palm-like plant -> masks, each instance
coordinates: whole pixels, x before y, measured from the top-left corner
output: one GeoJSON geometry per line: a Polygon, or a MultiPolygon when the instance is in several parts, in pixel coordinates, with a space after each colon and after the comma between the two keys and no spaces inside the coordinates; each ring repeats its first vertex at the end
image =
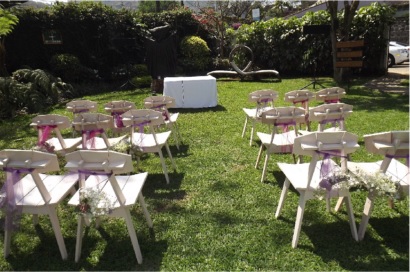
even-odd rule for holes
{"type": "Polygon", "coordinates": [[[14,27],[18,22],[18,18],[14,15],[8,11],[1,8],[0,9],[0,76],[5,76],[7,75],[7,71],[5,65],[5,56],[6,52],[4,42],[5,37],[12,32],[12,31],[14,27]]]}

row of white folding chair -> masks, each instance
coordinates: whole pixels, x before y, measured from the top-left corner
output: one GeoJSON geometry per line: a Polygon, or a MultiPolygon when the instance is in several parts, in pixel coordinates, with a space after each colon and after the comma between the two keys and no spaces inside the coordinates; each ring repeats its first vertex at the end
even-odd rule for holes
{"type": "Polygon", "coordinates": [[[363,172],[374,175],[379,172],[383,173],[390,177],[392,182],[400,184],[401,193],[405,195],[409,194],[410,175],[409,170],[409,131],[392,131],[372,134],[364,136],[366,150],[373,154],[384,155],[384,160],[375,162],[349,162],[347,156],[359,148],[357,136],[348,132],[313,132],[296,138],[294,142],[293,153],[297,155],[309,156],[313,159],[308,163],[300,163],[296,164],[278,163],[279,167],[286,177],[275,216],[279,218],[290,184],[299,192],[299,201],[292,243],[292,247],[297,247],[305,208],[305,204],[307,200],[314,198],[316,192],[326,187],[327,210],[330,211],[330,198],[339,198],[335,211],[338,211],[343,203],[346,204],[352,235],[356,242],[363,239],[374,205],[374,200],[377,195],[377,191],[369,191],[363,211],[362,219],[360,223],[358,233],[356,226],[348,187],[339,187],[332,184],[328,186],[323,186],[322,182],[333,175],[344,174],[352,174],[358,176],[363,172]],[[330,158],[337,156],[340,160],[340,166],[330,158]],[[400,162],[398,158],[406,158],[406,164],[400,162]],[[321,156],[324,160],[319,160],[321,156]]]}
{"type": "MultiPolygon", "coordinates": [[[[261,123],[272,127],[271,133],[266,133],[258,132],[257,135],[261,143],[260,150],[256,161],[255,168],[257,168],[260,160],[263,149],[267,149],[265,161],[262,173],[261,181],[265,180],[268,161],[271,154],[276,153],[292,153],[292,147],[294,138],[302,134],[307,134],[312,132],[300,130],[298,128],[301,124],[306,123],[306,111],[302,108],[291,106],[287,107],[279,107],[268,110],[262,113],[261,118],[261,123]],[[292,131],[288,129],[292,127],[292,131]]],[[[317,121],[319,124],[318,131],[345,131],[345,118],[349,116],[352,112],[352,106],[341,103],[336,103],[334,104],[324,104],[310,109],[308,121],[317,121]],[[330,123],[331,127],[327,128],[330,123]]]]}
{"type": "MultiPolygon", "coordinates": [[[[0,193],[0,206],[6,210],[5,219],[4,256],[7,257],[11,251],[11,241],[12,233],[19,223],[19,219],[23,213],[33,214],[34,224],[39,224],[38,215],[45,214],[49,216],[62,258],[64,261],[68,256],[56,210],[58,205],[71,193],[73,195],[68,203],[75,206],[80,204],[79,191],[83,188],[93,188],[97,194],[103,193],[111,200],[110,213],[106,216],[115,217],[121,217],[125,219],[138,263],[142,263],[142,257],[135,231],[131,220],[130,209],[138,199],[149,226],[153,226],[141,192],[148,173],[141,173],[133,175],[118,176],[118,174],[128,173],[133,171],[131,156],[111,151],[92,151],[88,150],[76,151],[66,155],[67,163],[65,167],[71,171],[68,175],[56,175],[47,173],[60,170],[56,154],[31,150],[15,150],[9,149],[0,151],[0,167],[6,174],[7,179],[0,193]],[[79,189],[75,194],[75,186],[80,179],[79,189]],[[88,176],[87,181],[84,176],[88,176]]],[[[84,214],[78,214],[77,243],[75,257],[75,261],[79,261],[83,234],[84,214]]]]}
{"type": "MultiPolygon", "coordinates": [[[[339,103],[341,98],[346,94],[345,89],[338,87],[333,87],[320,90],[318,92],[314,93],[306,89],[291,91],[286,93],[284,99],[287,102],[291,102],[295,107],[300,103],[302,108],[305,110],[306,120],[304,123],[307,127],[307,131],[310,131],[310,122],[308,119],[310,109],[309,106],[309,102],[315,98],[316,100],[327,104],[334,103],[339,103]]],[[[248,123],[251,121],[252,123],[250,139],[250,146],[252,144],[256,123],[261,121],[261,116],[264,111],[274,108],[274,102],[279,98],[278,92],[273,90],[268,89],[266,90],[258,90],[253,92],[248,95],[248,101],[256,104],[256,108],[242,108],[246,115],[245,121],[242,133],[242,137],[244,137],[248,123]]]]}
{"type": "MultiPolygon", "coordinates": [[[[151,96],[144,99],[144,107],[162,112],[166,126],[170,127],[173,133],[177,148],[179,149],[181,138],[179,130],[176,122],[179,115],[179,113],[170,113],[168,109],[175,107],[175,98],[168,96],[151,96]]],[[[128,128],[124,127],[121,119],[121,115],[131,109],[136,109],[135,103],[130,101],[122,100],[107,102],[104,106],[105,111],[111,114],[114,119],[114,126],[111,128],[113,132],[119,134],[124,133],[128,133],[128,128]]],[[[96,112],[98,107],[96,102],[88,100],[75,100],[67,103],[67,110],[73,113],[73,119],[83,113],[96,112]]]]}
{"type": "Polygon", "coordinates": [[[112,116],[99,113],[81,113],[76,116],[72,123],[74,129],[81,132],[82,137],[68,139],[64,139],[61,135],[60,129],[68,128],[70,125],[68,117],[57,115],[41,115],[34,118],[31,124],[38,129],[38,144],[44,146],[48,147],[49,151],[60,152],[64,154],[77,149],[105,150],[114,146],[123,140],[129,141],[133,147],[144,153],[158,153],[167,184],[170,182],[168,172],[162,152],[162,147],[165,146],[175,172],[176,166],[169,148],[168,141],[171,131],[159,132],[155,129],[165,123],[162,113],[157,111],[144,109],[140,110],[132,109],[121,115],[123,119],[124,126],[128,129],[129,133],[118,137],[110,138],[107,136],[106,131],[114,126],[112,116]],[[56,132],[57,137],[48,139],[51,132],[56,132]],[[135,129],[139,130],[136,137],[134,135],[135,129]],[[145,132],[144,127],[148,127],[149,132],[145,132]]]}

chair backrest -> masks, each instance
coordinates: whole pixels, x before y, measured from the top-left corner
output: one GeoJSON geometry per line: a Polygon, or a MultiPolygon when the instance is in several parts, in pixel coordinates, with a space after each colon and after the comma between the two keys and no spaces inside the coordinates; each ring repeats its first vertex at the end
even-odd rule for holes
{"type": "Polygon", "coordinates": [[[126,199],[114,175],[133,172],[134,170],[131,155],[126,154],[113,151],[101,150],[80,150],[67,154],[66,159],[67,163],[64,167],[72,171],[78,171],[84,175],[79,174],[80,180],[80,187],[84,187],[85,178],[86,174],[93,174],[98,175],[103,174],[107,174],[109,182],[110,182],[115,193],[115,195],[121,205],[126,205],[126,199]]]}
{"type": "Polygon", "coordinates": [[[106,111],[112,114],[114,113],[118,113],[121,114],[131,109],[135,109],[136,107],[134,102],[122,100],[118,100],[120,101],[112,101],[105,104],[104,107],[105,111],[106,111]]]}
{"type": "Polygon", "coordinates": [[[67,103],[66,105],[66,109],[71,112],[75,115],[80,113],[91,112],[96,112],[98,108],[98,106],[97,102],[95,102],[88,100],[74,100],[72,101],[67,103]]]}
{"type": "Polygon", "coordinates": [[[50,114],[46,115],[39,115],[33,118],[30,126],[35,127],[38,131],[38,146],[43,146],[50,136],[50,133],[54,131],[62,148],[65,149],[67,147],[63,138],[61,134],[61,130],[64,129],[71,128],[71,123],[68,117],[55,114],[50,114]]]}
{"type": "MultiPolygon", "coordinates": [[[[366,150],[371,153],[385,156],[380,168],[384,172],[386,171],[390,163],[393,158],[404,158],[409,161],[409,131],[390,131],[388,132],[384,132],[366,135],[364,135],[364,139],[366,150]]],[[[406,166],[409,167],[409,165],[406,166]]]]}
{"type": "MultiPolygon", "coordinates": [[[[275,136],[278,132],[278,128],[281,128],[284,133],[290,132],[290,127],[293,127],[294,129],[293,133],[286,134],[286,139],[282,142],[277,145],[282,147],[278,148],[278,152],[287,153],[292,151],[292,146],[294,138],[296,138],[298,134],[298,124],[305,122],[305,110],[301,108],[291,106],[289,107],[279,107],[268,110],[263,113],[261,122],[264,124],[273,125],[272,129],[270,141],[270,145],[274,142],[275,136]]],[[[275,148],[271,149],[275,151],[275,148]]]]}
{"type": "Polygon", "coordinates": [[[100,113],[82,113],[74,117],[72,124],[75,130],[80,131],[85,131],[98,129],[102,129],[106,130],[112,128],[113,128],[113,118],[112,116],[100,113]]]}
{"type": "Polygon", "coordinates": [[[258,104],[259,105],[261,104],[272,103],[277,100],[279,96],[277,92],[273,90],[267,89],[263,90],[259,90],[252,92],[248,95],[248,98],[249,102],[253,102],[258,104]]]}
{"type": "Polygon", "coordinates": [[[64,129],[71,128],[71,124],[70,119],[66,116],[59,115],[55,114],[49,114],[45,115],[39,115],[33,118],[31,123],[30,126],[38,128],[39,127],[49,126],[54,129],[57,128],[60,130],[64,129]]]}
{"type": "Polygon", "coordinates": [[[5,149],[5,150],[0,151],[0,168],[3,169],[7,167],[14,168],[29,168],[36,169],[40,173],[44,173],[49,172],[56,171],[60,170],[57,157],[56,155],[51,153],[32,150],[5,149]]]}
{"type": "Polygon", "coordinates": [[[309,186],[318,161],[321,156],[325,158],[330,155],[339,156],[341,159],[341,172],[347,172],[347,156],[356,151],[360,147],[358,144],[358,136],[354,134],[344,131],[338,132],[314,132],[297,137],[294,141],[293,150],[293,154],[301,156],[308,156],[312,157],[309,166],[309,170],[307,179],[309,186]]]}
{"type": "Polygon", "coordinates": [[[326,103],[338,103],[342,97],[346,95],[345,89],[338,87],[330,87],[332,88],[328,88],[322,89],[317,92],[316,93],[316,100],[319,101],[326,103]]]}
{"type": "Polygon", "coordinates": [[[315,98],[315,94],[312,92],[306,89],[302,89],[304,90],[296,90],[285,93],[284,101],[293,103],[293,105],[300,103],[304,109],[308,111],[309,109],[309,101],[315,98]]]}
{"type": "Polygon", "coordinates": [[[161,111],[162,109],[166,109],[175,107],[176,106],[175,102],[175,98],[168,96],[151,96],[144,99],[144,104],[145,108],[150,109],[157,110],[161,111]]]}
{"type": "Polygon", "coordinates": [[[353,106],[348,104],[340,103],[333,103],[329,104],[323,104],[313,108],[309,109],[309,121],[315,121],[319,122],[318,131],[323,131],[326,125],[330,123],[334,126],[339,125],[339,130],[346,130],[344,121],[353,111],[353,106]]]}
{"type": "Polygon", "coordinates": [[[294,126],[305,121],[305,113],[304,109],[298,107],[290,106],[288,107],[277,107],[264,112],[262,115],[262,123],[270,125],[277,126],[289,125],[294,126]]]}
{"type": "Polygon", "coordinates": [[[144,133],[144,127],[148,127],[150,132],[153,136],[156,143],[158,143],[156,136],[156,128],[166,123],[161,112],[149,109],[136,109],[128,111],[122,115],[124,125],[127,127],[130,127],[131,137],[131,142],[133,142],[134,137],[135,129],[139,128],[139,133],[144,133]]]}
{"type": "MultiPolygon", "coordinates": [[[[45,152],[30,150],[17,150],[7,149],[0,151],[0,169],[1,169],[7,172],[7,180],[11,179],[11,182],[5,182],[6,190],[5,188],[6,195],[12,187],[15,190],[20,190],[20,192],[11,193],[16,197],[23,197],[23,188],[19,188],[19,186],[14,186],[12,185],[19,180],[13,180],[20,177],[15,175],[26,173],[30,174],[34,180],[44,203],[48,203],[51,199],[50,193],[46,188],[42,180],[39,176],[39,173],[43,173],[60,170],[57,157],[57,155],[45,152]]],[[[19,201],[16,198],[15,201],[19,201]]]]}

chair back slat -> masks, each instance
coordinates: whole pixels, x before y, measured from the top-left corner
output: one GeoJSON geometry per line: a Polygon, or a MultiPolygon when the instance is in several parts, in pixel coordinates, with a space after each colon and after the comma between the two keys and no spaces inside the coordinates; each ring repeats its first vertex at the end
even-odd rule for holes
{"type": "Polygon", "coordinates": [[[321,102],[328,103],[336,103],[340,102],[340,99],[346,95],[345,89],[338,87],[330,87],[332,88],[328,88],[322,89],[317,92],[316,93],[316,100],[321,102]]]}

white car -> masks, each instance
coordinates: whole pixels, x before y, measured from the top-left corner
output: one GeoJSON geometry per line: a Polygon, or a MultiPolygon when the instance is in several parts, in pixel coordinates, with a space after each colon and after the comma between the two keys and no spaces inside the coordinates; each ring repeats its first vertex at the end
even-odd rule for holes
{"type": "Polygon", "coordinates": [[[404,62],[409,60],[409,46],[402,43],[391,41],[389,43],[388,66],[389,67],[391,67],[396,64],[400,64],[404,62]]]}

